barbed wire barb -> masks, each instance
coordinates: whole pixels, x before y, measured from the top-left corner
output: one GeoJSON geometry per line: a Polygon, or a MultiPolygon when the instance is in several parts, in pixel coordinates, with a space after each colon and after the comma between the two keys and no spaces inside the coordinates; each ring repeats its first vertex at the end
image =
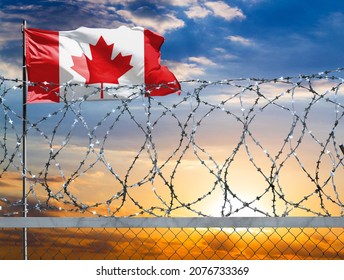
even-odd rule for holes
{"type": "MultiPolygon", "coordinates": [[[[105,87],[68,83],[55,86],[59,89],[60,103],[52,104],[27,104],[29,112],[26,131],[28,138],[28,165],[22,173],[23,157],[21,150],[24,135],[19,125],[22,120],[19,97],[22,87],[21,79],[9,79],[0,75],[0,179],[0,216],[20,216],[23,201],[18,192],[18,180],[25,176],[29,187],[26,195],[28,212],[37,213],[71,212],[86,215],[131,217],[142,216],[243,216],[247,215],[272,216],[312,215],[319,216],[344,216],[343,194],[344,118],[342,68],[313,74],[269,79],[259,78],[244,78],[209,81],[197,79],[182,81],[182,94],[162,97],[150,96],[143,85],[105,87]],[[101,89],[111,100],[107,102],[92,102],[101,89]],[[128,98],[119,98],[119,91],[129,91],[128,98]]],[[[50,82],[36,83],[27,82],[31,86],[51,88],[50,82]]],[[[169,87],[169,85],[154,85],[158,87],[169,87]]]]}

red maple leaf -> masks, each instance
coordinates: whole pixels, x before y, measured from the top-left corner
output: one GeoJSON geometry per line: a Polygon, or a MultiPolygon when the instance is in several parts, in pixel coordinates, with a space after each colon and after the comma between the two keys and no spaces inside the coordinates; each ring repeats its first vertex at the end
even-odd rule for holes
{"type": "Polygon", "coordinates": [[[120,52],[114,59],[111,59],[112,54],[114,46],[114,44],[107,45],[105,41],[102,36],[101,36],[95,46],[90,44],[90,49],[92,57],[91,59],[84,54],[80,57],[72,56],[74,66],[70,67],[77,72],[86,79],[86,84],[92,84],[101,83],[101,98],[103,98],[103,83],[119,84],[118,79],[132,68],[134,67],[130,65],[132,55],[123,56],[120,52]]]}

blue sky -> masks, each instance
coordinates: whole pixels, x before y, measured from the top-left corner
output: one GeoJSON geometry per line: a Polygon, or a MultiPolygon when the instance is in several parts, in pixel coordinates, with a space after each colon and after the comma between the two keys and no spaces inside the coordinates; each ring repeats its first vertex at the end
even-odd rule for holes
{"type": "Polygon", "coordinates": [[[226,78],[249,77],[274,77],[313,73],[343,67],[344,60],[340,54],[344,46],[344,2],[335,0],[324,1],[320,0],[243,0],[221,1],[189,0],[156,0],[146,1],[124,0],[58,0],[36,1],[1,0],[0,23],[0,71],[3,75],[12,77],[20,76],[21,52],[21,37],[20,26],[23,19],[27,20],[29,27],[57,30],[71,30],[81,26],[109,28],[115,28],[121,25],[140,26],[159,32],[167,39],[162,49],[162,58],[179,79],[202,78],[214,80],[226,78]]]}

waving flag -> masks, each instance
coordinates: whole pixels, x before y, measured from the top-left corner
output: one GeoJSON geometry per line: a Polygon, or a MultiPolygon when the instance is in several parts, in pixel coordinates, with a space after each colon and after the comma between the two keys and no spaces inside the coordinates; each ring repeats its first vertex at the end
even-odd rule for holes
{"type": "MultiPolygon", "coordinates": [[[[163,37],[156,33],[139,27],[131,28],[122,26],[116,29],[95,29],[82,27],[71,31],[51,31],[35,29],[25,29],[26,61],[28,80],[37,84],[29,86],[27,103],[50,102],[60,102],[60,85],[64,83],[79,83],[101,87],[97,99],[104,99],[113,98],[113,94],[106,94],[103,89],[109,87],[137,85],[144,85],[151,96],[161,96],[180,91],[180,85],[173,74],[167,67],[160,65],[160,48],[164,41],[163,37]]],[[[115,91],[117,97],[128,97],[133,94],[132,90],[127,89],[115,91]]],[[[87,89],[83,88],[81,94],[87,94],[87,89]]]]}

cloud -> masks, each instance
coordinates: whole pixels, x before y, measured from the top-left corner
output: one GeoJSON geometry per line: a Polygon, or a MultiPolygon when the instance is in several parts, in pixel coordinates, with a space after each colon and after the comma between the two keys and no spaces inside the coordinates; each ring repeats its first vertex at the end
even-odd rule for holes
{"type": "MultiPolygon", "coordinates": [[[[148,5],[146,4],[152,5],[158,7],[166,6],[183,7],[188,7],[188,6],[196,4],[198,0],[148,0],[144,1],[140,0],[141,1],[135,0],[69,0],[69,2],[73,3],[73,1],[76,2],[87,3],[95,5],[99,5],[98,4],[106,6],[113,5],[120,5],[130,9],[130,7],[133,3],[133,6],[138,6],[139,3],[144,4],[148,5]]],[[[59,0],[57,0],[50,0],[48,1],[55,2],[59,0]]]]}
{"type": "MultiPolygon", "coordinates": [[[[2,21],[2,28],[0,31],[0,39],[6,43],[15,35],[19,40],[21,37],[20,26],[22,19],[26,19],[29,27],[44,29],[59,30],[70,30],[75,29],[81,26],[96,27],[102,27],[114,28],[124,24],[119,15],[115,13],[116,7],[109,2],[103,3],[104,1],[59,1],[49,1],[49,4],[36,4],[6,5],[0,13],[0,17],[2,21]],[[10,36],[3,36],[8,34],[10,36]]],[[[2,42],[0,42],[1,47],[2,42]]]]}
{"type": "Polygon", "coordinates": [[[204,18],[210,15],[217,16],[215,17],[220,17],[228,21],[231,21],[237,19],[242,19],[246,18],[241,9],[234,7],[234,8],[222,1],[219,1],[215,2],[206,2],[202,5],[190,5],[189,9],[185,11],[185,15],[186,14],[188,18],[195,19],[204,18]]]}
{"type": "Polygon", "coordinates": [[[217,47],[218,48],[214,48],[214,50],[220,53],[225,53],[228,51],[226,49],[217,47]]]}
{"type": "Polygon", "coordinates": [[[242,45],[249,46],[253,45],[253,41],[251,40],[238,35],[230,35],[232,36],[228,36],[227,39],[234,43],[237,43],[242,45]]]}
{"type": "MultiPolygon", "coordinates": [[[[149,0],[147,1],[142,1],[145,3],[157,4],[161,5],[161,4],[173,6],[182,7],[188,6],[197,2],[197,0],[149,0]]],[[[135,0],[78,0],[76,1],[83,2],[95,3],[106,4],[116,5],[118,4],[122,5],[126,5],[137,2],[139,1],[135,0]]]]}
{"type": "Polygon", "coordinates": [[[0,75],[1,75],[7,78],[13,78],[15,79],[21,77],[22,69],[17,64],[4,61],[0,56],[0,75]]]}
{"type": "Polygon", "coordinates": [[[161,4],[165,4],[180,7],[190,6],[191,5],[197,3],[197,0],[155,0],[157,1],[153,1],[161,4]]]}
{"type": "Polygon", "coordinates": [[[216,66],[216,62],[215,64],[213,61],[206,57],[202,56],[200,57],[189,57],[188,61],[194,62],[198,64],[210,66],[216,66]]]}
{"type": "Polygon", "coordinates": [[[225,49],[223,48],[215,48],[213,49],[219,57],[219,59],[224,60],[230,60],[237,59],[238,57],[232,54],[228,53],[229,52],[225,49]]]}
{"type": "Polygon", "coordinates": [[[192,6],[186,11],[185,12],[188,18],[193,18],[191,19],[198,18],[204,18],[210,14],[211,14],[211,11],[209,9],[199,6],[192,6]]]}
{"type": "Polygon", "coordinates": [[[218,1],[216,2],[207,2],[206,1],[205,6],[212,10],[214,15],[218,17],[221,17],[228,21],[231,21],[235,19],[244,19],[247,17],[243,14],[242,10],[236,7],[232,7],[222,1],[218,1]]]}
{"type": "Polygon", "coordinates": [[[256,5],[261,3],[267,0],[241,0],[242,2],[248,4],[250,6],[256,5]]]}
{"type": "MultiPolygon", "coordinates": [[[[124,5],[129,4],[134,2],[136,0],[76,0],[75,2],[91,3],[92,4],[115,5],[119,4],[124,5]]],[[[53,2],[55,2],[55,0],[50,1],[53,2]]],[[[74,1],[69,1],[72,2],[74,1]]]]}
{"type": "Polygon", "coordinates": [[[329,15],[326,21],[327,21],[330,26],[337,29],[342,29],[342,27],[344,23],[344,14],[341,12],[334,12],[329,15]]]}
{"type": "Polygon", "coordinates": [[[20,31],[20,22],[19,24],[15,23],[12,22],[17,20],[20,16],[21,15],[13,15],[4,11],[0,11],[1,26],[0,31],[0,50],[7,46],[5,45],[14,41],[21,40],[22,36],[22,34],[20,31]]]}
{"type": "Polygon", "coordinates": [[[322,17],[319,17],[318,23],[314,26],[314,30],[312,30],[312,33],[318,36],[323,40],[323,39],[331,34],[335,34],[341,38],[343,33],[343,29],[342,27],[344,23],[344,13],[338,12],[334,12],[322,17]]]}
{"type": "Polygon", "coordinates": [[[198,78],[203,75],[205,74],[205,69],[194,63],[177,62],[171,61],[165,61],[165,63],[174,74],[177,78],[179,80],[186,80],[191,79],[196,77],[198,78]]]}
{"type": "Polygon", "coordinates": [[[174,30],[184,27],[185,24],[183,20],[179,19],[172,13],[166,14],[161,14],[146,7],[141,7],[136,10],[137,11],[121,10],[117,11],[117,14],[123,17],[124,19],[137,25],[152,29],[162,34],[174,30]]]}

